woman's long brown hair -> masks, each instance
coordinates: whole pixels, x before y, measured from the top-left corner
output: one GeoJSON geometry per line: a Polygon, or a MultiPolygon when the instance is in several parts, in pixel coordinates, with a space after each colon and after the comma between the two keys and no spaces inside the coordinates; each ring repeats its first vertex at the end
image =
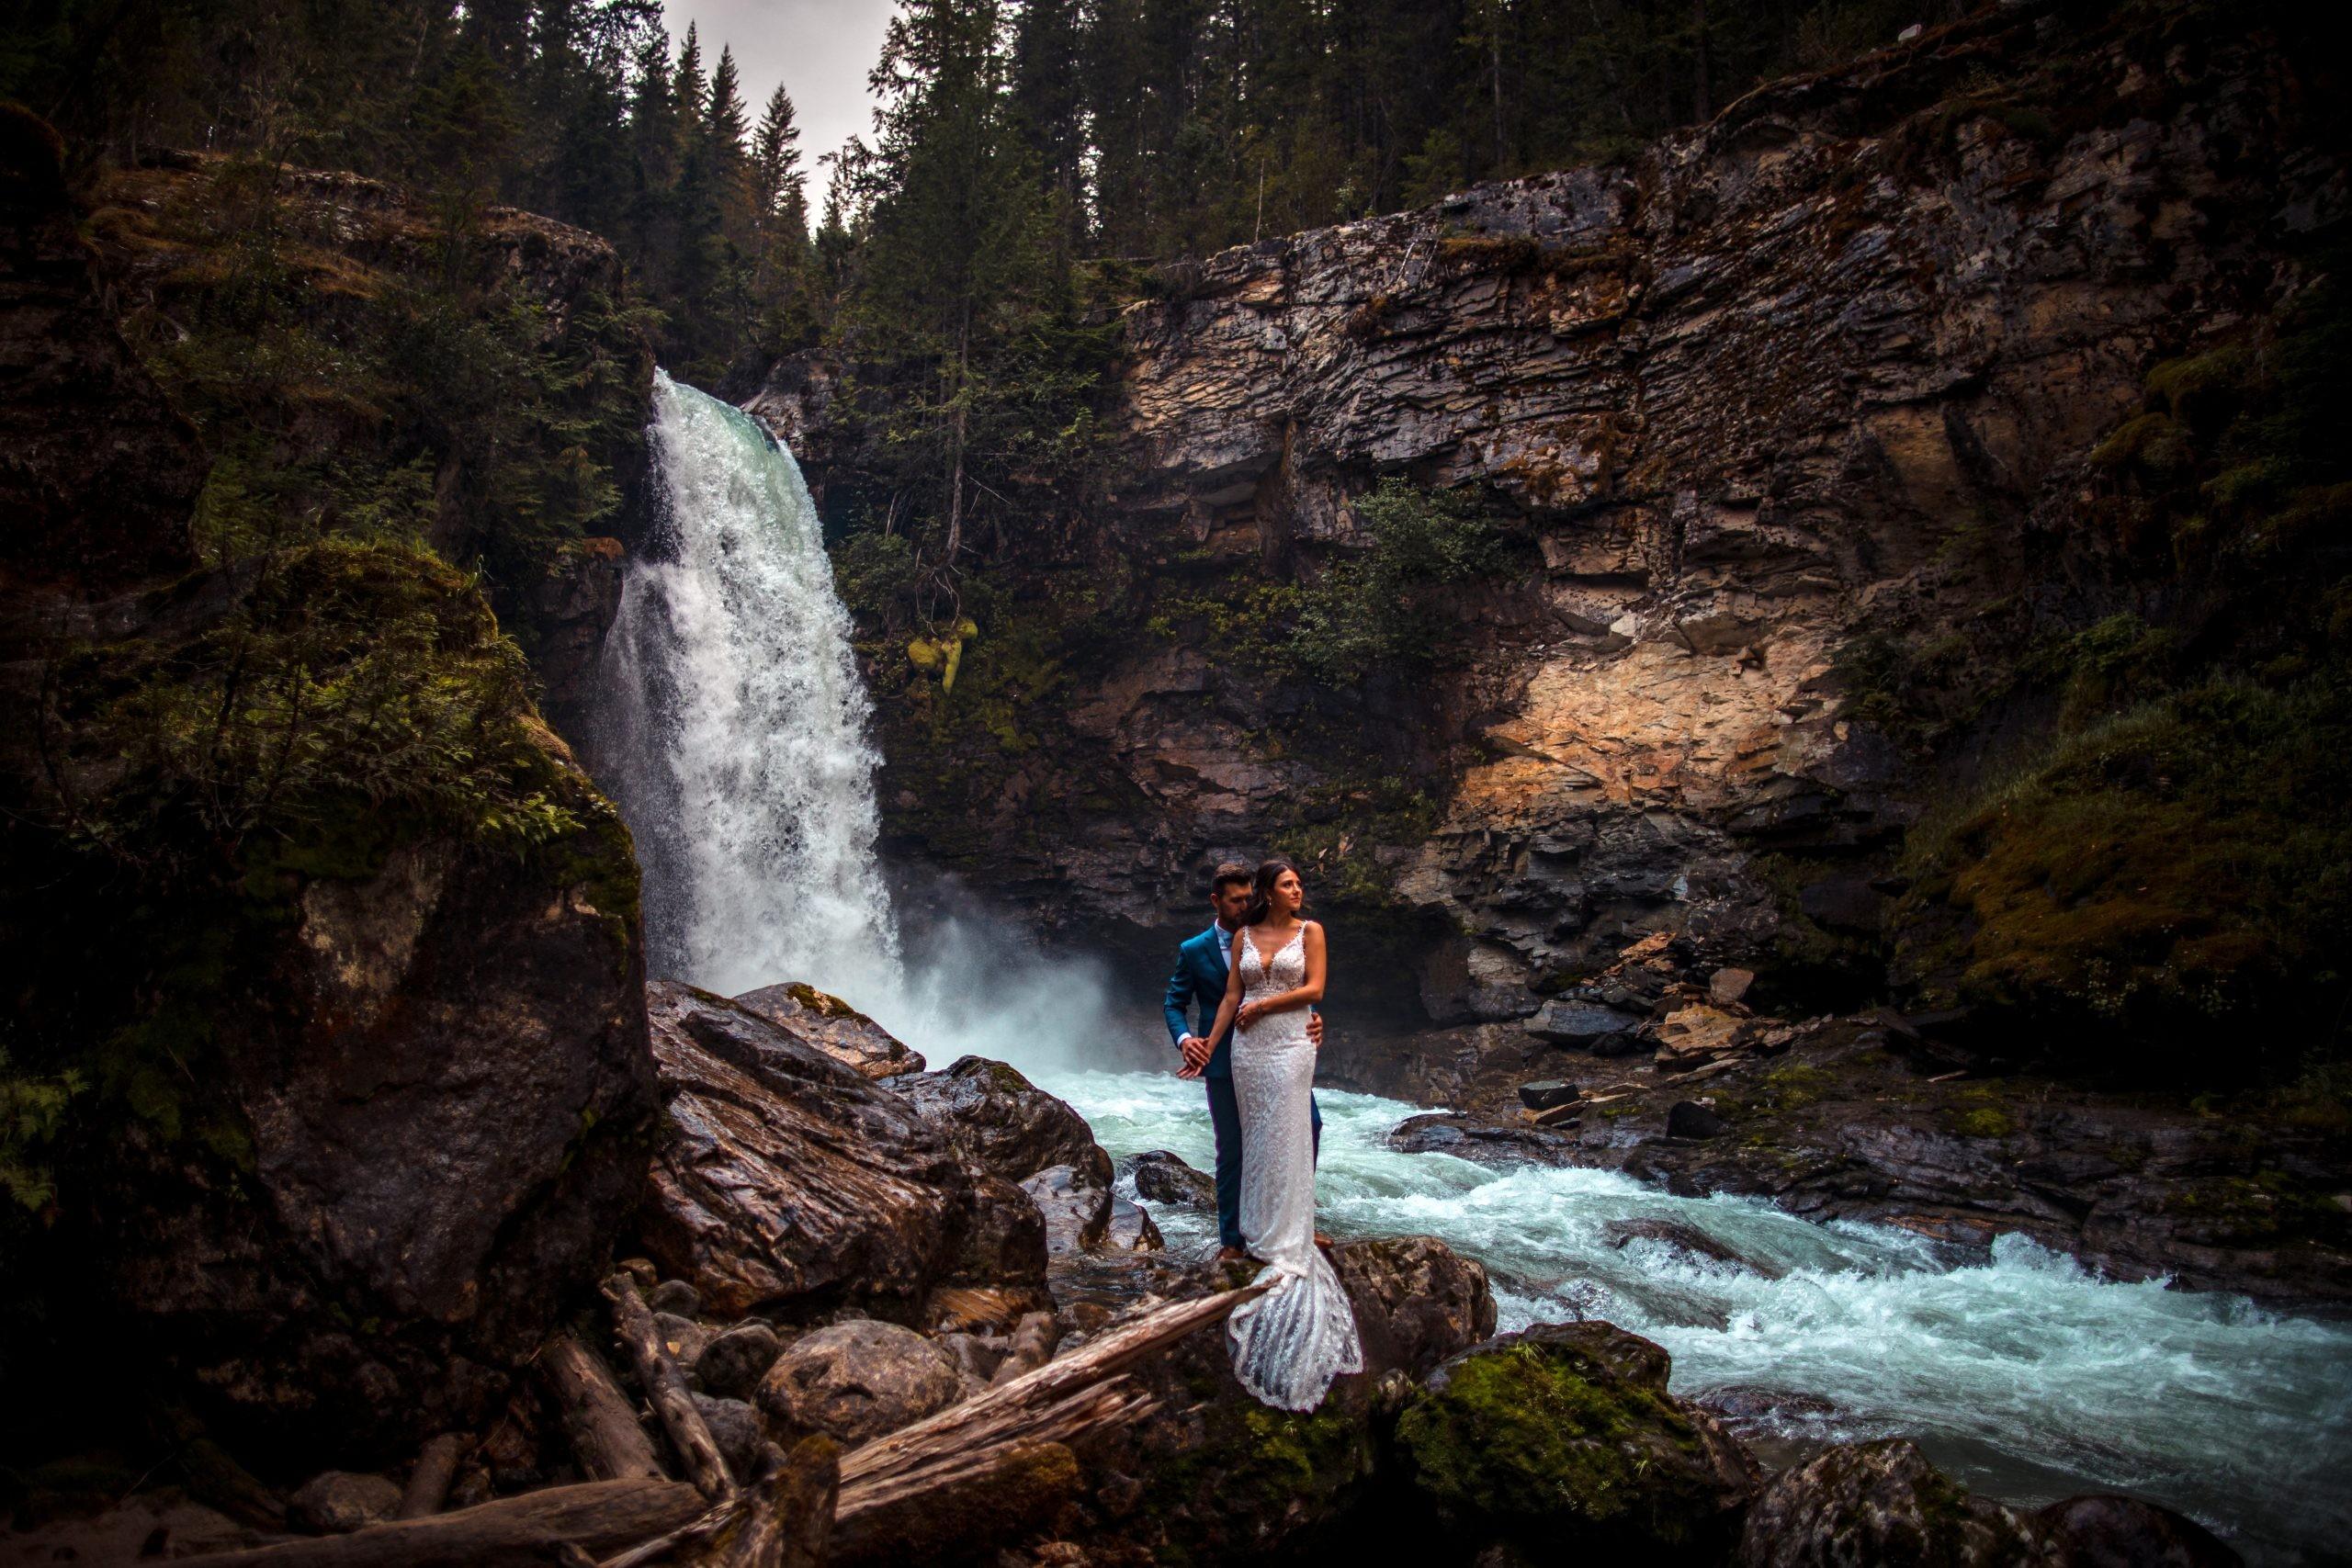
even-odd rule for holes
{"type": "MultiPolygon", "coordinates": [[[[1296,866],[1287,859],[1277,857],[1265,860],[1258,866],[1253,880],[1251,895],[1242,915],[1242,924],[1252,927],[1266,920],[1271,913],[1270,894],[1282,874],[1287,871],[1298,875],[1296,866]]],[[[1307,915],[1307,906],[1303,897],[1297,915],[1302,920],[1307,915]]]]}

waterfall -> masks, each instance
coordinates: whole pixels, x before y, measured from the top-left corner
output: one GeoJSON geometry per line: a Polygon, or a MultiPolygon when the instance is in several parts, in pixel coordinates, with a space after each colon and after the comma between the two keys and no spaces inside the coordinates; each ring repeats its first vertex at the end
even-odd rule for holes
{"type": "Polygon", "coordinates": [[[633,829],[642,867],[649,973],[729,995],[793,979],[853,997],[899,994],[903,985],[896,922],[874,852],[878,823],[872,778],[878,758],[865,738],[870,707],[852,654],[849,618],[836,595],[816,512],[795,458],[748,415],[656,370],[650,432],[655,523],[649,547],[629,564],[599,677],[605,705],[590,742],[596,772],[633,829]]]}

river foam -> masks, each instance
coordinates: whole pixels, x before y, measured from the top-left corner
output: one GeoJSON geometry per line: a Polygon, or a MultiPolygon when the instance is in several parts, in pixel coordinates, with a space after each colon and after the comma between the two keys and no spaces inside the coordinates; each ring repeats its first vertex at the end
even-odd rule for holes
{"type": "MultiPolygon", "coordinates": [[[[1325,1135],[1318,1183],[1322,1227],[1340,1235],[1433,1235],[1489,1266],[1505,1328],[1577,1315],[1602,1318],[1657,1340],[1673,1354],[1673,1392],[1703,1399],[1738,1390],[1759,1428],[1796,1443],[1910,1436],[1958,1478],[2007,1501],[2031,1505],[2089,1490],[2132,1491],[2184,1509],[2227,1534],[2254,1559],[2289,1562],[2352,1530],[2352,1327],[2268,1312],[2239,1297],[2108,1280],[2018,1235],[1971,1256],[1893,1227],[1805,1221],[1754,1199],[1678,1197],[1618,1173],[1587,1168],[1492,1168],[1446,1156],[1391,1150],[1387,1134],[1418,1107],[1375,1097],[1324,1090],[1325,1135]],[[1657,1239],[1616,1240],[1640,1221],[1690,1227],[1742,1261],[1711,1259],[1657,1239]]],[[[1114,1155],[1164,1147],[1205,1168],[1213,1153],[1199,1086],[1159,1074],[1057,1071],[1046,1066],[1038,1078],[1084,1113],[1114,1155]]],[[[1173,1246],[1207,1246],[1214,1238],[1203,1215],[1154,1207],[1173,1246]]]]}

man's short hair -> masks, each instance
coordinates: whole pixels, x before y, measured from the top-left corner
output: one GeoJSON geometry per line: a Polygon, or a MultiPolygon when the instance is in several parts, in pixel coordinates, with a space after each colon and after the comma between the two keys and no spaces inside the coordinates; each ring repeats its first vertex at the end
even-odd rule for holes
{"type": "Polygon", "coordinates": [[[1254,868],[1242,863],[1230,862],[1221,863],[1215,869],[1209,886],[1210,895],[1213,899],[1227,886],[1238,884],[1248,886],[1254,885],[1255,874],[1254,868]]]}

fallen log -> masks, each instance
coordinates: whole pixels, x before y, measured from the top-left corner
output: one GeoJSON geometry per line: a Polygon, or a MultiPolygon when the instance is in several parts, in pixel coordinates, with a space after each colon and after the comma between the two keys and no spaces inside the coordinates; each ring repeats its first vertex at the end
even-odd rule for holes
{"type": "MultiPolygon", "coordinates": [[[[919,1471],[989,1448],[1038,1440],[1043,1429],[1064,1426],[1077,1411],[1068,1403],[1073,1395],[1108,1382],[1132,1365],[1201,1327],[1226,1318],[1238,1304],[1264,1292],[1270,1281],[1171,1304],[1147,1313],[1076,1351],[935,1415],[861,1446],[843,1460],[841,1511],[845,1516],[864,1506],[865,1489],[890,1477],[919,1471]]],[[[1116,1400],[1087,1408],[1090,1422],[1131,1417],[1140,1410],[1116,1400]]]]}
{"type": "Polygon", "coordinates": [[[1080,1489],[1081,1471],[1070,1448],[1057,1442],[1037,1442],[989,1452],[981,1461],[886,1507],[868,1508],[837,1519],[829,1561],[839,1568],[891,1568],[909,1562],[987,1560],[987,1550],[1047,1527],[1080,1489]]]}
{"type": "Polygon", "coordinates": [[[676,1529],[707,1510],[707,1501],[690,1483],[635,1478],[594,1482],[532,1492],[426,1518],[385,1523],[344,1535],[296,1540],[186,1560],[213,1568],[540,1568],[561,1562],[566,1545],[600,1556],[676,1529]]]}
{"type": "Polygon", "coordinates": [[[583,1470],[597,1480],[666,1479],[650,1440],[637,1420],[634,1406],[616,1383],[605,1363],[566,1331],[552,1335],[539,1354],[538,1364],[559,1404],[572,1449],[583,1470]]]}
{"type": "Polygon", "coordinates": [[[628,1273],[616,1274],[604,1288],[613,1303],[618,1337],[630,1354],[639,1382],[689,1475],[707,1498],[718,1503],[735,1494],[735,1483],[704,1418],[693,1402],[684,1377],[663,1345],[650,1312],[628,1273]]]}
{"type": "Polygon", "coordinates": [[[680,1529],[606,1560],[599,1568],[643,1568],[657,1563],[681,1568],[817,1568],[826,1561],[834,1526],[840,1453],[830,1438],[813,1437],[801,1440],[786,1457],[767,1447],[769,1461],[752,1484],[680,1529]]]}
{"type": "Polygon", "coordinates": [[[440,1512],[453,1481],[458,1461],[464,1450],[464,1438],[457,1433],[443,1433],[425,1441],[394,1517],[404,1520],[428,1517],[440,1512]]]}

